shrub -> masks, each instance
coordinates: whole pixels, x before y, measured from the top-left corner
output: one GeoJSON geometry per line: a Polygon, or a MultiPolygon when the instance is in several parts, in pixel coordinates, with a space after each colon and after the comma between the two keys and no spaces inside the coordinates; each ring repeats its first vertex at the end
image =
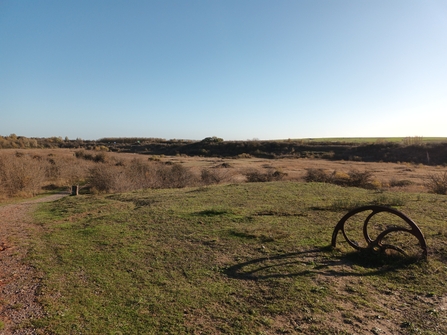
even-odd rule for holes
{"type": "Polygon", "coordinates": [[[309,168],[306,173],[305,180],[307,182],[323,182],[328,183],[332,182],[332,175],[330,175],[322,169],[310,168],[309,168]]]}
{"type": "Polygon", "coordinates": [[[93,157],[93,159],[96,163],[97,162],[105,163],[107,158],[106,154],[103,152],[101,152],[97,154],[93,157]]]}
{"type": "Polygon", "coordinates": [[[350,175],[344,172],[334,171],[334,172],[331,179],[334,183],[341,186],[345,186],[349,185],[350,181],[350,175]]]}
{"type": "Polygon", "coordinates": [[[96,146],[94,149],[94,150],[99,151],[107,151],[105,152],[109,151],[109,148],[103,145],[99,145],[101,146],[96,146]]]}
{"type": "Polygon", "coordinates": [[[59,167],[60,171],[59,183],[63,186],[78,185],[76,184],[83,183],[87,179],[88,169],[88,164],[75,164],[71,161],[67,160],[61,162],[59,167]]]}
{"type": "Polygon", "coordinates": [[[197,178],[186,168],[180,164],[165,165],[158,163],[151,163],[145,162],[139,159],[134,159],[124,166],[122,165],[103,163],[94,164],[89,170],[88,177],[88,181],[92,189],[97,192],[104,193],[122,192],[147,188],[182,188],[197,183],[197,178]]]}
{"type": "Polygon", "coordinates": [[[264,182],[268,181],[266,175],[258,171],[252,171],[245,173],[245,175],[247,182],[264,182]]]}
{"type": "Polygon", "coordinates": [[[230,163],[225,162],[220,164],[214,167],[217,168],[225,168],[225,169],[233,167],[229,164],[230,163]]]}
{"type": "Polygon", "coordinates": [[[202,169],[201,174],[201,180],[203,184],[208,185],[213,184],[217,184],[221,182],[223,178],[222,177],[220,173],[219,173],[215,170],[206,169],[202,169]]]}
{"type": "Polygon", "coordinates": [[[5,156],[0,156],[0,183],[1,185],[0,192],[9,197],[18,195],[27,196],[36,195],[43,185],[45,178],[45,170],[44,165],[28,156],[5,156]]]}
{"type": "Polygon", "coordinates": [[[55,179],[59,177],[61,172],[59,167],[54,158],[48,158],[47,160],[48,164],[46,166],[45,172],[46,178],[51,179],[55,179]]]}
{"type": "Polygon", "coordinates": [[[433,174],[427,176],[425,183],[425,185],[431,193],[446,195],[447,193],[447,172],[443,172],[445,173],[433,174]]]}
{"type": "Polygon", "coordinates": [[[384,184],[380,181],[376,179],[373,179],[365,188],[372,189],[376,189],[374,190],[380,189],[387,185],[386,183],[384,184]]]}
{"type": "Polygon", "coordinates": [[[373,179],[373,175],[371,172],[367,171],[362,172],[357,170],[351,170],[346,174],[342,172],[333,171],[333,173],[329,173],[321,169],[309,168],[305,177],[306,182],[319,182],[330,183],[342,186],[355,187],[365,188],[370,189],[374,189],[379,188],[382,186],[380,182],[373,179]]]}
{"type": "Polygon", "coordinates": [[[79,150],[75,152],[75,157],[78,158],[84,158],[85,152],[84,150],[79,150]]]}
{"type": "Polygon", "coordinates": [[[77,158],[86,160],[90,160],[99,163],[97,162],[105,163],[107,159],[107,157],[106,153],[102,151],[95,155],[89,153],[85,153],[85,151],[83,150],[79,150],[75,152],[76,159],[77,158]]]}
{"type": "Polygon", "coordinates": [[[263,182],[278,181],[283,179],[287,174],[280,171],[271,169],[265,173],[262,173],[256,170],[253,170],[245,173],[245,176],[247,180],[247,182],[263,182]]]}
{"type": "Polygon", "coordinates": [[[271,175],[269,171],[268,175],[272,178],[271,179],[276,181],[281,180],[288,175],[288,174],[278,170],[274,170],[276,171],[271,171],[271,175]]]}
{"type": "Polygon", "coordinates": [[[121,168],[115,166],[107,165],[102,163],[96,165],[89,169],[89,173],[88,180],[92,190],[101,193],[106,193],[121,192],[128,191],[132,189],[132,184],[126,177],[121,168]]]}
{"type": "Polygon", "coordinates": [[[391,187],[402,187],[409,186],[413,184],[415,184],[410,180],[406,180],[408,179],[402,180],[398,180],[394,178],[390,180],[389,185],[391,187]]]}
{"type": "Polygon", "coordinates": [[[373,175],[371,172],[367,171],[363,171],[363,172],[356,170],[352,170],[348,172],[349,178],[349,186],[355,187],[366,188],[374,188],[372,183],[373,179],[373,175]]]}
{"type": "Polygon", "coordinates": [[[134,189],[156,187],[156,171],[155,167],[135,158],[131,161],[129,165],[125,170],[126,175],[129,180],[133,186],[134,189]]]}
{"type": "Polygon", "coordinates": [[[156,186],[160,188],[182,188],[191,185],[195,184],[196,180],[195,176],[186,168],[180,164],[175,163],[170,166],[162,165],[159,166],[156,172],[157,180],[156,186]]]}
{"type": "Polygon", "coordinates": [[[92,161],[94,160],[94,156],[93,155],[89,153],[85,153],[82,158],[86,160],[90,160],[92,161]]]}

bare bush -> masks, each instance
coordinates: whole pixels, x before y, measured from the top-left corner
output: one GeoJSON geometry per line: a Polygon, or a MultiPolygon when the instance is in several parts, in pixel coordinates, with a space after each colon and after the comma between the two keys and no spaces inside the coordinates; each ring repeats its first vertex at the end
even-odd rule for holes
{"type": "Polygon", "coordinates": [[[73,157],[71,157],[50,154],[46,160],[40,159],[45,166],[45,170],[46,182],[51,183],[55,187],[66,187],[72,185],[76,185],[85,181],[87,177],[88,169],[94,163],[87,161],[80,161],[73,157]]]}
{"type": "Polygon", "coordinates": [[[147,188],[181,188],[197,184],[197,179],[188,169],[179,164],[165,165],[157,163],[148,163],[138,159],[134,159],[124,166],[104,163],[99,163],[90,168],[88,181],[93,191],[103,193],[107,193],[122,192],[147,188]]]}
{"type": "Polygon", "coordinates": [[[32,158],[32,157],[21,155],[12,156],[2,155],[0,158],[0,176],[1,192],[10,197],[18,195],[25,196],[31,196],[37,194],[44,182],[45,178],[45,168],[39,161],[32,158]]]}
{"type": "Polygon", "coordinates": [[[332,175],[329,174],[322,169],[310,168],[309,168],[306,173],[305,180],[307,182],[321,182],[328,183],[332,182],[332,175]]]}
{"type": "MultiPolygon", "coordinates": [[[[152,188],[156,186],[156,168],[153,164],[149,164],[139,159],[133,159],[125,170],[126,175],[132,185],[134,189],[145,188],[152,188]]],[[[123,166],[123,164],[116,164],[116,166],[123,166]]]]}
{"type": "Polygon", "coordinates": [[[278,181],[283,179],[288,174],[277,170],[271,169],[264,173],[260,172],[256,170],[253,170],[246,173],[245,174],[248,183],[249,182],[263,182],[278,181]]]}
{"type": "Polygon", "coordinates": [[[217,184],[221,182],[222,181],[222,177],[220,173],[219,173],[215,170],[208,169],[204,168],[206,169],[202,169],[201,174],[201,179],[202,183],[206,185],[217,184]]]}
{"type": "Polygon", "coordinates": [[[101,153],[96,154],[93,159],[96,163],[97,162],[105,163],[107,159],[107,155],[103,152],[99,152],[101,153]]]}
{"type": "Polygon", "coordinates": [[[85,151],[82,149],[75,152],[75,157],[78,158],[83,158],[85,154],[85,151]]]}
{"type": "Polygon", "coordinates": [[[432,193],[446,195],[447,193],[447,172],[443,172],[445,173],[432,174],[426,177],[425,185],[431,194],[432,193]]]}
{"type": "Polygon", "coordinates": [[[131,181],[127,177],[124,172],[122,168],[116,166],[100,163],[89,169],[89,173],[88,180],[91,187],[93,191],[101,193],[105,193],[124,192],[133,189],[131,181]]]}
{"type": "Polygon", "coordinates": [[[181,188],[193,185],[197,183],[197,179],[188,169],[183,166],[179,164],[172,164],[171,166],[159,165],[156,175],[157,175],[157,186],[161,188],[181,188]]]}
{"type": "Polygon", "coordinates": [[[58,165],[60,173],[59,179],[56,182],[57,185],[62,186],[67,186],[80,184],[85,182],[87,178],[88,174],[88,170],[92,163],[85,162],[84,164],[76,162],[73,158],[69,159],[60,159],[55,161],[58,165]]]}
{"type": "Polygon", "coordinates": [[[373,178],[373,174],[368,171],[364,171],[352,170],[348,172],[349,178],[348,182],[349,184],[348,186],[364,188],[373,188],[372,186],[373,178]]]}
{"type": "Polygon", "coordinates": [[[380,183],[373,179],[373,175],[370,171],[365,171],[351,170],[346,174],[335,171],[331,173],[325,171],[322,169],[309,168],[311,169],[307,169],[307,173],[305,177],[306,182],[321,182],[334,184],[342,186],[355,187],[370,189],[377,188],[380,183]]]}
{"type": "Polygon", "coordinates": [[[46,179],[53,180],[59,178],[60,174],[60,170],[55,161],[53,158],[47,158],[45,166],[45,175],[46,179]]]}
{"type": "Polygon", "coordinates": [[[404,187],[409,186],[414,184],[415,183],[407,179],[399,180],[395,178],[392,178],[389,182],[389,186],[392,187],[404,187]]]}
{"type": "Polygon", "coordinates": [[[75,152],[75,157],[80,159],[89,160],[96,162],[106,163],[108,157],[106,153],[102,151],[94,155],[90,153],[86,153],[85,150],[82,149],[75,152]]]}

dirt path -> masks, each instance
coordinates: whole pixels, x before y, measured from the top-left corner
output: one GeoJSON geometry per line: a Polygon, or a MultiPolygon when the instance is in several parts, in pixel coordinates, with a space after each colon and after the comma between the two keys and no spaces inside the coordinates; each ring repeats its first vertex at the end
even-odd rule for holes
{"type": "Polygon", "coordinates": [[[40,279],[35,269],[26,264],[24,261],[28,249],[26,243],[32,239],[30,225],[32,220],[30,215],[36,203],[52,201],[56,200],[68,194],[56,194],[19,203],[0,206],[0,316],[0,320],[4,328],[0,330],[0,334],[8,335],[27,334],[38,334],[33,328],[30,321],[33,319],[37,319],[43,316],[43,311],[40,305],[36,301],[36,294],[40,284],[40,279]]]}

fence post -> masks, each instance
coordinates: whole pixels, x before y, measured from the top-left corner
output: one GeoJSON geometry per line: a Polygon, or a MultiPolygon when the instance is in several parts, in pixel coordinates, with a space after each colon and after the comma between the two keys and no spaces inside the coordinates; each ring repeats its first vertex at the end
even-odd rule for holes
{"type": "Polygon", "coordinates": [[[77,196],[79,193],[78,194],[79,188],[77,185],[75,185],[71,187],[71,195],[73,196],[77,196]]]}

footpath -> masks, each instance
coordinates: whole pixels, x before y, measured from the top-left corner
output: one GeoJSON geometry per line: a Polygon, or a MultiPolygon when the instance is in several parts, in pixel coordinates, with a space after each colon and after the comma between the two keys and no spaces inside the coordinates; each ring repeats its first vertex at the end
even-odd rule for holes
{"type": "Polygon", "coordinates": [[[25,262],[29,247],[29,243],[32,239],[32,219],[31,215],[34,208],[37,203],[53,201],[57,200],[68,195],[68,193],[61,193],[24,201],[19,203],[3,205],[0,205],[0,327],[0,334],[5,335],[31,335],[38,334],[33,328],[31,320],[40,318],[44,315],[43,310],[37,301],[37,296],[39,289],[41,280],[36,270],[25,262]]]}

